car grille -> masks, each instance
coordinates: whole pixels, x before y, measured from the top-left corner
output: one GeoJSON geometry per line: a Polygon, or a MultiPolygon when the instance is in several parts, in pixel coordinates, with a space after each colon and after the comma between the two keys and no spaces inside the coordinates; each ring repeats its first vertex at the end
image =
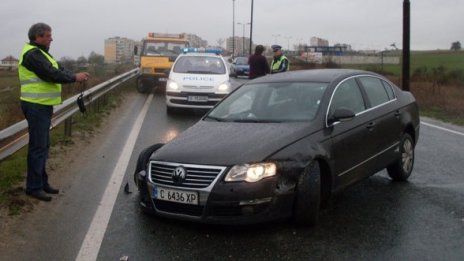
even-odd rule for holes
{"type": "Polygon", "coordinates": [[[200,165],[161,162],[151,161],[150,164],[150,180],[155,183],[160,184],[173,186],[185,188],[205,188],[211,185],[216,178],[224,171],[225,167],[216,166],[200,165]],[[187,171],[186,176],[182,183],[175,183],[172,177],[172,175],[175,169],[181,166],[187,171]]]}

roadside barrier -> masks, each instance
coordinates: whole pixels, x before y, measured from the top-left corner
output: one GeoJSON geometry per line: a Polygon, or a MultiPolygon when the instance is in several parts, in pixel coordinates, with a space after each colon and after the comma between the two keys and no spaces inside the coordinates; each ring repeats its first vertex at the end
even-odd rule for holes
{"type": "MultiPolygon", "coordinates": [[[[0,131],[0,161],[11,155],[23,147],[28,144],[28,132],[27,130],[28,126],[26,120],[23,120],[0,131]]],[[[105,97],[104,95],[118,86],[122,83],[138,75],[138,69],[134,69],[104,82],[82,92],[82,99],[85,105],[94,103],[105,97]]],[[[52,121],[51,130],[65,120],[65,134],[69,136],[71,132],[72,122],[70,119],[73,114],[79,111],[79,108],[76,102],[77,98],[81,95],[81,93],[67,99],[60,105],[55,106],[52,121]]]]}

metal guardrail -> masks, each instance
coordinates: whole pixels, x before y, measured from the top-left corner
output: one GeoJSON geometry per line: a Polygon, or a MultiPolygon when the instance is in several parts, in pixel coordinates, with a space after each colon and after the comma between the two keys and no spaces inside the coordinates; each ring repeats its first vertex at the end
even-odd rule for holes
{"type": "MultiPolygon", "coordinates": [[[[15,124],[0,131],[0,161],[11,155],[23,147],[28,143],[28,125],[26,120],[23,120],[15,124]]],[[[122,83],[130,79],[138,74],[138,69],[134,69],[130,71],[115,77],[109,80],[99,84],[83,92],[84,103],[87,105],[95,101],[100,97],[113,89],[122,83]]],[[[79,110],[76,102],[77,98],[80,94],[79,94],[67,99],[60,105],[55,106],[52,120],[51,129],[55,127],[70,117],[79,110]]]]}

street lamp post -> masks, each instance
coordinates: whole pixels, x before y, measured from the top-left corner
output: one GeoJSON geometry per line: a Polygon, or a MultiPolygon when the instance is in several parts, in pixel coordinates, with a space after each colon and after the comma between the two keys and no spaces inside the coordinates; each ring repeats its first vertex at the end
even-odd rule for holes
{"type": "Polygon", "coordinates": [[[274,44],[278,44],[277,39],[279,36],[280,38],[280,34],[272,34],[272,35],[274,38],[274,44]]]}
{"type": "Polygon", "coordinates": [[[293,39],[291,38],[293,37],[289,36],[287,37],[286,37],[288,45],[287,48],[288,51],[290,51],[289,45],[290,39],[293,39]]]}
{"type": "MultiPolygon", "coordinates": [[[[246,25],[250,25],[252,23],[242,23],[238,22],[237,24],[239,25],[243,25],[243,29],[242,42],[242,53],[244,57],[245,55],[246,50],[245,45],[245,27],[246,25]]],[[[251,49],[251,46],[250,47],[251,49]]]]}
{"type": "Polygon", "coordinates": [[[254,1],[252,0],[251,3],[251,10],[250,27],[250,42],[249,55],[253,54],[252,53],[252,38],[253,22],[253,11],[254,1]]]}
{"type": "Polygon", "coordinates": [[[235,0],[231,0],[233,1],[233,26],[232,30],[233,29],[232,46],[232,59],[234,59],[235,47],[235,0]]]}

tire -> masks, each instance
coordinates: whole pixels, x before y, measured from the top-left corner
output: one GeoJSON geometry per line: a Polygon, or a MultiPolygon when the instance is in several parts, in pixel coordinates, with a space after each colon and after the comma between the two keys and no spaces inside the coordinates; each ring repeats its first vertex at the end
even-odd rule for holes
{"type": "Polygon", "coordinates": [[[405,133],[402,138],[399,145],[399,150],[402,156],[395,162],[387,167],[387,172],[391,179],[395,181],[406,181],[409,177],[413,169],[415,156],[414,148],[415,144],[412,138],[409,134],[405,133]]]}
{"type": "Polygon", "coordinates": [[[297,184],[293,214],[293,222],[298,225],[311,226],[316,225],[319,217],[320,206],[321,202],[321,176],[319,163],[315,161],[305,168],[300,176],[297,184]]]}
{"type": "Polygon", "coordinates": [[[150,83],[149,85],[149,81],[145,80],[141,77],[139,77],[137,78],[136,87],[138,92],[141,93],[149,93],[152,89],[153,87],[150,83]]]}

